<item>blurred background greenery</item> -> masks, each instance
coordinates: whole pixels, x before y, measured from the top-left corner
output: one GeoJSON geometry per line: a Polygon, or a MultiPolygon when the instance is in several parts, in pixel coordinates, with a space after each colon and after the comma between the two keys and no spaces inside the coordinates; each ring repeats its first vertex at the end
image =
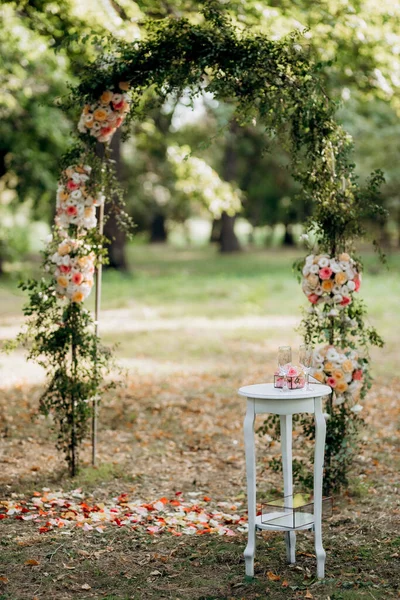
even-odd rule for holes
{"type": "MultiPolygon", "coordinates": [[[[136,224],[135,244],[168,243],[176,247],[213,245],[224,253],[237,252],[249,247],[298,246],[303,223],[313,209],[304,202],[286,168],[287,160],[284,150],[271,139],[269,151],[264,152],[264,132],[259,125],[241,127],[229,119],[233,108],[205,94],[191,105],[187,98],[170,99],[161,107],[150,108],[142,122],[133,124],[134,134],[125,144],[116,134],[113,146],[129,210],[136,224]],[[223,212],[224,201],[232,197],[243,205],[237,216],[223,212]],[[190,154],[190,159],[182,163],[174,159],[190,154]]],[[[110,35],[132,41],[146,36],[145,18],[159,19],[182,16],[199,22],[202,3],[189,0],[154,1],[112,0],[3,0],[0,10],[0,54],[0,272],[4,280],[31,271],[38,262],[38,253],[52,221],[60,157],[67,149],[81,106],[64,113],[57,103],[79,79],[80,70],[102,49],[101,40],[110,35]]],[[[365,179],[373,168],[383,169],[386,180],[381,201],[390,211],[390,220],[379,232],[371,222],[371,235],[377,236],[390,252],[400,246],[399,146],[400,82],[400,3],[392,0],[372,1],[327,0],[316,3],[309,0],[220,1],[221,10],[227,10],[239,27],[263,31],[276,39],[295,29],[302,29],[320,66],[327,92],[338,100],[338,118],[355,139],[355,159],[360,179],[365,179]]],[[[116,232],[114,223],[110,219],[106,232],[111,239],[111,265],[121,272],[134,268],[125,235],[116,232]]],[[[153,99],[150,88],[148,102],[153,99]]]]}

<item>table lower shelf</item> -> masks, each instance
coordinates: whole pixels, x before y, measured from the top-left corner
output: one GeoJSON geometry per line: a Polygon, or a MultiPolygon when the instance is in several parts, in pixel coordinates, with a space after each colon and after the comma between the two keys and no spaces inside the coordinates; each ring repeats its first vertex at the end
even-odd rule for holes
{"type": "Polygon", "coordinates": [[[314,516],[310,513],[302,513],[296,514],[295,521],[296,527],[293,527],[293,514],[281,515],[281,513],[276,513],[276,518],[273,517],[273,513],[269,513],[268,515],[260,515],[256,517],[256,529],[274,531],[296,531],[310,529],[314,528],[314,516]],[[264,522],[268,519],[275,519],[271,522],[264,522]]]}

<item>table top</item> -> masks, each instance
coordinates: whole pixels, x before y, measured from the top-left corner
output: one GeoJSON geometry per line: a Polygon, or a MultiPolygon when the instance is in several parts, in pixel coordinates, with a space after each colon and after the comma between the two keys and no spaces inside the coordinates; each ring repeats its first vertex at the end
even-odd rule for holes
{"type": "Polygon", "coordinates": [[[288,390],[287,392],[283,392],[281,388],[275,388],[273,383],[262,383],[260,384],[250,385],[242,387],[238,390],[239,395],[249,398],[265,399],[284,400],[290,400],[314,398],[329,395],[333,392],[329,386],[320,384],[312,384],[311,387],[313,389],[308,391],[303,388],[302,389],[288,390]]]}

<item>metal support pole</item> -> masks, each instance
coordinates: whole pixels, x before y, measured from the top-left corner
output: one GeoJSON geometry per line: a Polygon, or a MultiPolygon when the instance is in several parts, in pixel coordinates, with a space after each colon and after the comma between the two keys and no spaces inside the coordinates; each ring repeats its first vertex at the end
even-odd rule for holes
{"type": "MultiPolygon", "coordinates": [[[[101,258],[96,268],[95,297],[95,335],[98,336],[99,328],[99,323],[101,303],[102,266],[101,258]]],[[[98,400],[97,396],[94,396],[92,403],[92,466],[96,466],[97,442],[97,422],[98,400]]],[[[98,223],[98,231],[100,235],[103,235],[104,223],[104,200],[99,208],[98,223]]]]}

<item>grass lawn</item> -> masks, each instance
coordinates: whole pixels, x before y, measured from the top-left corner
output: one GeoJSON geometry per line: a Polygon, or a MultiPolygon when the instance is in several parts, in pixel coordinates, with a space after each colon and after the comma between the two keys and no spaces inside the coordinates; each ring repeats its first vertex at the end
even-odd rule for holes
{"type": "MultiPolygon", "coordinates": [[[[253,250],[232,256],[221,256],[212,249],[180,249],[131,245],[129,249],[130,274],[104,273],[102,331],[106,343],[118,343],[117,356],[128,370],[120,388],[102,401],[99,431],[99,467],[90,467],[90,444],[85,443],[82,453],[83,470],[74,482],[67,477],[54,447],[54,435],[44,417],[36,417],[41,378],[34,379],[21,354],[0,358],[0,497],[10,500],[15,493],[24,498],[43,488],[70,490],[79,487],[100,503],[122,493],[148,501],[174,496],[178,492],[207,494],[213,501],[245,502],[245,472],[242,436],[243,402],[235,392],[241,384],[272,378],[278,343],[287,342],[296,346],[300,340],[295,330],[305,300],[290,267],[298,252],[253,250]]],[[[109,526],[103,533],[73,529],[69,537],[55,530],[39,535],[36,524],[11,518],[0,520],[0,600],[129,600],[217,600],[265,598],[275,600],[308,598],[337,600],[399,598],[400,533],[398,496],[400,464],[399,438],[400,381],[397,375],[400,283],[400,255],[389,257],[390,271],[380,266],[373,255],[365,254],[365,275],[361,292],[369,308],[370,321],[386,339],[386,349],[373,351],[375,384],[364,406],[366,423],[348,491],[335,499],[333,516],[324,524],[324,540],[327,553],[327,573],[324,582],[316,581],[312,534],[298,534],[298,563],[294,566],[286,565],[283,536],[278,533],[259,533],[255,580],[245,579],[243,555],[245,534],[228,537],[215,535],[174,537],[109,526]]],[[[0,332],[3,339],[18,326],[23,299],[13,279],[0,283],[0,332]]],[[[259,499],[281,488],[280,476],[269,469],[270,458],[279,454],[279,447],[264,437],[257,440],[259,499]]],[[[295,435],[295,456],[304,455],[304,439],[295,435]]]]}

